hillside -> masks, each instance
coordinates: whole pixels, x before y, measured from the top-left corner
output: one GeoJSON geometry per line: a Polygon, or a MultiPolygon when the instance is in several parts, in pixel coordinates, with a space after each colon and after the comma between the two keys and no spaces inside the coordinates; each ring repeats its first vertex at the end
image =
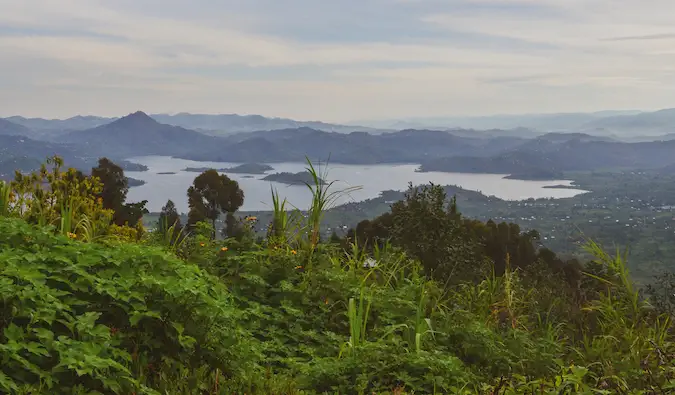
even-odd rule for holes
{"type": "Polygon", "coordinates": [[[540,174],[535,177],[540,180],[545,174],[550,173],[552,177],[559,178],[561,172],[618,169],[647,169],[660,168],[675,163],[672,153],[675,148],[675,141],[628,143],[574,137],[569,138],[564,135],[556,135],[528,140],[516,148],[486,157],[464,155],[426,160],[422,162],[421,171],[438,171],[507,174],[540,174]]]}
{"type": "Polygon", "coordinates": [[[4,178],[13,177],[15,169],[23,172],[27,172],[39,169],[40,165],[46,158],[58,155],[62,157],[67,165],[80,169],[90,168],[92,161],[89,161],[80,155],[75,147],[66,145],[33,140],[22,136],[0,135],[0,179],[4,178]]]}
{"type": "Polygon", "coordinates": [[[71,132],[60,138],[61,141],[79,145],[85,152],[116,157],[128,157],[138,155],[178,155],[221,147],[226,144],[223,140],[179,127],[161,124],[142,112],[136,112],[113,122],[91,129],[71,132]]]}
{"type": "Polygon", "coordinates": [[[27,137],[31,135],[32,131],[24,126],[17,124],[5,119],[0,118],[0,135],[6,135],[25,136],[27,137]]]}
{"type": "Polygon", "coordinates": [[[636,114],[611,116],[591,121],[582,125],[582,129],[593,130],[603,130],[613,134],[625,136],[646,135],[663,135],[675,132],[675,109],[664,109],[659,111],[636,114]]]}
{"type": "Polygon", "coordinates": [[[237,133],[299,128],[305,127],[329,132],[348,133],[356,131],[373,132],[381,132],[382,130],[360,126],[352,126],[333,124],[316,121],[300,121],[284,118],[272,118],[259,115],[217,114],[200,114],[180,113],[175,115],[161,114],[152,114],[151,117],[161,123],[178,126],[190,129],[197,129],[211,135],[218,136],[237,133]]]}
{"type": "Polygon", "coordinates": [[[326,132],[308,128],[300,128],[240,134],[227,138],[229,144],[227,150],[213,149],[200,152],[194,151],[181,157],[198,161],[263,162],[274,162],[295,161],[306,156],[324,160],[330,157],[331,162],[361,164],[390,163],[417,163],[423,159],[470,153],[477,155],[490,155],[519,144],[523,141],[516,138],[487,139],[459,137],[445,131],[417,130],[406,130],[379,135],[357,132],[347,134],[326,132]]]}
{"type": "Polygon", "coordinates": [[[404,128],[463,128],[483,130],[490,129],[504,129],[527,128],[537,130],[544,133],[555,131],[578,131],[583,126],[593,121],[618,115],[629,115],[641,113],[639,111],[602,111],[593,113],[561,113],[539,114],[496,115],[467,117],[435,117],[375,122],[362,122],[362,124],[380,127],[387,127],[399,129],[404,128]]]}
{"type": "Polygon", "coordinates": [[[109,123],[117,119],[118,118],[111,118],[92,116],[77,116],[66,119],[54,119],[32,118],[27,118],[19,116],[12,116],[5,119],[24,126],[35,131],[46,132],[58,132],[89,129],[109,123]]]}

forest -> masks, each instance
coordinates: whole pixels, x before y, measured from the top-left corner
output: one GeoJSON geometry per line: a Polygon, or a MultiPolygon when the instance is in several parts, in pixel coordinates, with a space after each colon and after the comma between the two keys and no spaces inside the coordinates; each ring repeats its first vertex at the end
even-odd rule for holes
{"type": "Polygon", "coordinates": [[[126,202],[129,185],[122,167],[103,157],[89,174],[64,166],[62,158],[52,157],[32,174],[16,173],[14,180],[0,184],[0,392],[16,394],[539,394],[667,394],[675,390],[675,348],[673,326],[675,277],[665,275],[642,289],[634,284],[624,254],[607,251],[590,238],[582,243],[588,259],[566,259],[544,246],[540,232],[521,229],[517,224],[466,218],[458,201],[438,185],[412,186],[388,211],[351,229],[345,237],[322,238],[325,215],[344,190],[334,190],[308,159],[312,204],[301,212],[293,208],[272,189],[274,211],[264,237],[253,232],[259,218],[238,213],[246,197],[237,182],[211,168],[197,175],[187,193],[190,210],[184,223],[170,200],[152,228],[144,226],[145,202],[126,202]],[[226,226],[216,231],[222,217],[226,226]]]}

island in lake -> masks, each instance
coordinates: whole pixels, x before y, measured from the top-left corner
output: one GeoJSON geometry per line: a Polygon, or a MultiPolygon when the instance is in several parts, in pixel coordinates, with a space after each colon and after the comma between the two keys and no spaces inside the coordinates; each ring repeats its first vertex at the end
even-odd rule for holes
{"type": "MultiPolygon", "coordinates": [[[[240,165],[228,168],[215,169],[219,172],[231,173],[240,174],[263,174],[269,171],[273,170],[273,167],[265,164],[251,163],[245,163],[240,165]]],[[[203,172],[211,169],[204,167],[197,168],[190,167],[183,169],[183,171],[192,172],[203,172]]]]}
{"type": "Polygon", "coordinates": [[[146,181],[142,180],[135,179],[130,177],[126,177],[127,179],[128,185],[131,189],[131,187],[136,187],[141,186],[146,184],[146,181]]]}
{"type": "Polygon", "coordinates": [[[177,173],[175,172],[159,172],[156,174],[161,175],[173,175],[177,173]]]}
{"type": "Polygon", "coordinates": [[[571,185],[561,185],[563,184],[559,185],[544,186],[541,188],[552,189],[580,189],[580,186],[578,185],[573,184],[571,185]]]}
{"type": "MultiPolygon", "coordinates": [[[[283,183],[289,185],[303,185],[307,184],[314,185],[314,180],[311,174],[306,171],[296,173],[284,172],[271,174],[261,179],[263,180],[276,182],[283,183]]],[[[320,184],[325,184],[325,180],[319,179],[320,184]]]]}

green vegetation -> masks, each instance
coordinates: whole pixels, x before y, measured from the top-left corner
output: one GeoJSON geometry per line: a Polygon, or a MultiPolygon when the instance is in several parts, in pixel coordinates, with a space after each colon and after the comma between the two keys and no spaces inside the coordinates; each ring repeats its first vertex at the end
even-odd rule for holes
{"type": "Polygon", "coordinates": [[[0,187],[0,392],[23,394],[82,394],[86,393],[149,394],[362,394],[379,393],[402,394],[666,394],[675,389],[675,347],[668,294],[675,286],[671,278],[662,278],[645,299],[632,284],[623,255],[609,256],[595,242],[586,243],[591,262],[566,261],[536,244],[538,232],[521,232],[517,225],[468,220],[459,213],[460,199],[448,199],[443,188],[433,185],[412,189],[384,215],[351,231],[351,238],[320,242],[317,232],[335,194],[309,163],[314,201],[307,220],[300,220],[299,211],[287,212],[277,193],[270,236],[256,241],[247,226],[231,237],[216,241],[211,212],[233,214],[240,205],[237,184],[219,175],[201,174],[188,194],[203,201],[202,219],[183,229],[174,205],[167,203],[153,232],[113,224],[114,210],[104,208],[102,193],[118,197],[117,191],[97,177],[60,170],[58,157],[41,172],[0,187]],[[48,182],[49,190],[38,188],[48,182]]]}
{"type": "MultiPolygon", "coordinates": [[[[536,230],[541,234],[538,242],[564,257],[588,260],[590,256],[582,247],[583,243],[590,238],[605,246],[627,252],[628,264],[635,281],[642,285],[652,282],[657,274],[673,271],[675,258],[675,175],[641,171],[623,171],[619,172],[598,172],[566,173],[564,178],[575,180],[573,188],[591,191],[571,198],[559,199],[530,199],[523,201],[506,201],[454,186],[444,186],[447,195],[456,197],[462,212],[466,217],[486,221],[514,223],[525,231],[536,230]]],[[[341,205],[326,212],[322,224],[322,235],[328,237],[334,232],[341,236],[364,220],[371,220],[389,211],[393,203],[404,198],[404,192],[394,191],[384,191],[378,198],[341,205]]],[[[245,215],[255,215],[262,226],[271,222],[271,212],[246,212],[245,215]]],[[[260,227],[260,234],[264,234],[264,227],[260,227]]]]}

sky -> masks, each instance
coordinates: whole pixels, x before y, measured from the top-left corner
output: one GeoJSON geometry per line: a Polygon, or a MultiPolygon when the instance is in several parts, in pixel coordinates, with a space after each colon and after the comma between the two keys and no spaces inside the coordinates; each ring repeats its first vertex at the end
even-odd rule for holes
{"type": "Polygon", "coordinates": [[[0,116],[20,115],[35,117],[62,118],[78,115],[121,116],[140,109],[149,113],[190,112],[256,114],[335,122],[416,117],[637,109],[650,110],[675,106],[675,4],[670,0],[0,0],[0,116]]]}

